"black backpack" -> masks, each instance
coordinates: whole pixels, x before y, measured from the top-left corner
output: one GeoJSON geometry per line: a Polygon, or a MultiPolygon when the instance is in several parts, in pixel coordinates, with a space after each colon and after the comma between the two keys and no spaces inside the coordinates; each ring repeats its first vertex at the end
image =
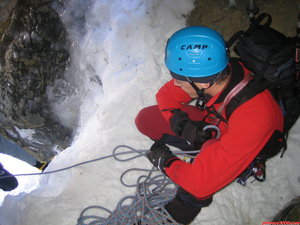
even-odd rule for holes
{"type": "MultiPolygon", "coordinates": [[[[232,47],[243,63],[253,74],[255,78],[250,87],[248,92],[243,94],[243,100],[235,102],[240,102],[239,105],[253,97],[258,93],[268,88],[280,105],[283,111],[285,122],[284,132],[287,133],[297,120],[300,114],[300,80],[296,77],[297,72],[296,70],[297,64],[295,58],[296,46],[297,38],[288,38],[278,31],[270,27],[271,22],[272,20],[270,15],[266,14],[261,14],[251,23],[247,31],[240,31],[233,35],[227,43],[228,49],[232,47]],[[259,24],[265,19],[267,20],[263,25],[259,24]]],[[[226,110],[232,113],[238,105],[226,110]]]]}
{"type": "Polygon", "coordinates": [[[275,131],[271,138],[256,158],[240,176],[237,181],[245,186],[247,180],[250,176],[254,176],[257,181],[265,181],[265,161],[270,158],[276,155],[283,149],[282,155],[286,147],[286,140],[288,132],[297,120],[300,114],[300,83],[298,75],[299,73],[299,55],[295,56],[299,46],[299,37],[289,38],[278,31],[270,27],[272,20],[271,16],[267,14],[261,14],[255,19],[251,23],[247,31],[240,31],[233,35],[227,43],[228,50],[232,47],[245,67],[251,71],[254,79],[247,84],[241,91],[230,100],[225,109],[227,121],[236,108],[267,88],[269,89],[281,107],[284,117],[284,132],[275,131]]]}

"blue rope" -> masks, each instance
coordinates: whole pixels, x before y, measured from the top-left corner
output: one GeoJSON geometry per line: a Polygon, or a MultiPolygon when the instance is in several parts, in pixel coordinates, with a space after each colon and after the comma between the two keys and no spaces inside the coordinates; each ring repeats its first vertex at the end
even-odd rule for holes
{"type": "MultiPolygon", "coordinates": [[[[82,211],[77,221],[77,225],[117,225],[121,224],[128,225],[157,224],[177,224],[165,209],[164,205],[169,201],[175,197],[177,188],[175,184],[166,176],[153,167],[152,169],[148,170],[149,169],[132,168],[124,171],[120,177],[120,180],[123,186],[128,187],[136,187],[135,195],[122,198],[118,203],[115,210],[111,211],[101,206],[89,206],[82,211]],[[145,174],[138,177],[135,184],[129,184],[125,183],[124,178],[126,175],[133,172],[144,172],[145,174]],[[90,210],[94,212],[96,208],[99,212],[99,214],[108,213],[110,214],[106,217],[97,216],[93,215],[89,215],[88,212],[90,210]]],[[[113,151],[113,157],[118,161],[123,162],[135,159],[145,155],[146,150],[137,150],[129,146],[123,145],[118,145],[113,151]],[[126,148],[136,155],[128,158],[119,158],[120,154],[116,151],[122,148],[126,148]]],[[[176,152],[177,154],[183,152],[176,152]]]]}
{"type": "MultiPolygon", "coordinates": [[[[77,220],[77,225],[123,225],[164,224],[170,224],[177,225],[176,221],[171,217],[164,207],[165,203],[169,201],[175,197],[177,188],[175,184],[166,176],[153,167],[152,169],[131,168],[123,172],[120,177],[121,184],[126,187],[136,187],[136,195],[123,197],[118,203],[115,210],[112,211],[104,207],[95,205],[89,206],[82,210],[78,219],[77,220]],[[145,172],[145,174],[138,177],[135,184],[126,184],[124,178],[126,175],[134,171],[145,172]],[[105,213],[109,215],[105,217],[94,215],[87,215],[92,209],[93,213],[96,209],[101,214],[105,213]]],[[[40,173],[20,174],[16,174],[12,176],[29,176],[50,174],[60,172],[86,164],[113,157],[116,161],[125,162],[141,157],[145,157],[146,150],[138,150],[126,145],[118,145],[113,150],[113,154],[86,161],[67,167],[51,171],[47,171],[40,173]],[[122,148],[130,149],[127,151],[117,152],[122,148]],[[120,157],[131,154],[136,154],[133,156],[122,158],[120,157]]],[[[171,151],[176,154],[186,155],[190,153],[195,153],[200,151],[191,151],[187,152],[177,151],[171,151]]],[[[10,175],[0,177],[0,179],[10,177],[10,175]]]]}

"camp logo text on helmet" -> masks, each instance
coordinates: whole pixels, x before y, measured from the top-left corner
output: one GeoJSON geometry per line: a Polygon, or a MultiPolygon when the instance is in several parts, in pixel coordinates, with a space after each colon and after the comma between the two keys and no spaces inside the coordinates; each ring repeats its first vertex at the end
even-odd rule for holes
{"type": "Polygon", "coordinates": [[[226,45],[222,36],[217,32],[208,27],[198,26],[193,26],[184,28],[174,33],[168,40],[165,52],[165,63],[168,69],[173,73],[184,77],[195,78],[206,78],[219,73],[226,68],[229,60],[226,49],[226,45]]]}
{"type": "Polygon", "coordinates": [[[179,48],[181,48],[181,50],[185,50],[200,49],[198,50],[208,48],[208,45],[202,44],[203,45],[199,44],[193,44],[195,45],[189,44],[191,45],[183,45],[179,48]]]}

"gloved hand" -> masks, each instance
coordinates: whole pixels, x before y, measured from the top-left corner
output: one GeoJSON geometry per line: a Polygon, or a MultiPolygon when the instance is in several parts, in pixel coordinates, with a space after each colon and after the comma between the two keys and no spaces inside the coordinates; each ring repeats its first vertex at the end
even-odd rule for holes
{"type": "Polygon", "coordinates": [[[0,189],[2,189],[4,191],[11,191],[18,187],[18,180],[9,172],[5,169],[3,167],[1,163],[0,164],[0,189]]]}
{"type": "Polygon", "coordinates": [[[196,149],[200,149],[203,143],[209,139],[213,138],[213,130],[211,129],[206,129],[204,130],[205,127],[211,124],[201,121],[192,121],[188,116],[188,114],[180,110],[176,110],[173,116],[171,117],[170,122],[170,126],[173,132],[179,136],[183,137],[184,138],[196,149]]]}
{"type": "Polygon", "coordinates": [[[152,146],[146,153],[146,155],[150,162],[162,172],[165,173],[165,168],[170,166],[175,160],[179,160],[169,149],[169,147],[165,145],[165,144],[159,141],[156,141],[152,146]]]}

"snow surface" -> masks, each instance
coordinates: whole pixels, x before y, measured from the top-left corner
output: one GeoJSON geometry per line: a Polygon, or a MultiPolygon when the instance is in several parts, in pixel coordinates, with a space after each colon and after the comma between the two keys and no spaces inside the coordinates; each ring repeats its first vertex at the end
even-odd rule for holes
{"type": "MultiPolygon", "coordinates": [[[[185,26],[185,19],[182,15],[188,13],[193,7],[193,0],[127,0],[69,0],[64,10],[59,10],[73,40],[72,51],[72,65],[67,74],[68,83],[59,84],[65,88],[65,93],[53,104],[53,108],[65,124],[71,126],[78,125],[78,131],[71,146],[55,157],[46,171],[62,168],[84,161],[112,154],[115,145],[125,144],[140,149],[148,149],[152,142],[137,131],[134,122],[135,117],[139,110],[155,103],[154,95],[160,86],[171,77],[163,64],[165,43],[170,35],[178,29],[185,26]]],[[[16,196],[7,195],[0,210],[0,225],[75,225],[81,211],[86,207],[92,205],[101,205],[113,210],[120,199],[134,193],[135,189],[123,187],[118,179],[124,170],[134,167],[152,168],[146,157],[122,163],[109,158],[104,160],[74,168],[63,172],[40,176],[39,187],[29,194],[23,193],[16,196]]],[[[289,201],[300,194],[300,169],[299,134],[300,124],[299,120],[290,133],[287,151],[282,159],[276,157],[267,163],[267,180],[262,183],[255,182],[243,187],[235,182],[215,194],[213,203],[202,211],[192,224],[213,225],[239,225],[243,224],[256,225],[269,220],[289,201]]],[[[128,179],[134,182],[137,178],[133,176],[128,179]]]]}
{"type": "MultiPolygon", "coordinates": [[[[0,161],[4,168],[12,174],[22,174],[37,173],[41,172],[38,169],[25,162],[8,155],[0,153],[0,161]]],[[[0,191],[0,205],[2,205],[2,203],[6,195],[18,195],[22,193],[23,192],[28,193],[35,189],[39,187],[39,181],[38,177],[21,176],[17,178],[19,183],[17,188],[9,192],[5,192],[1,190],[0,191]]]]}

